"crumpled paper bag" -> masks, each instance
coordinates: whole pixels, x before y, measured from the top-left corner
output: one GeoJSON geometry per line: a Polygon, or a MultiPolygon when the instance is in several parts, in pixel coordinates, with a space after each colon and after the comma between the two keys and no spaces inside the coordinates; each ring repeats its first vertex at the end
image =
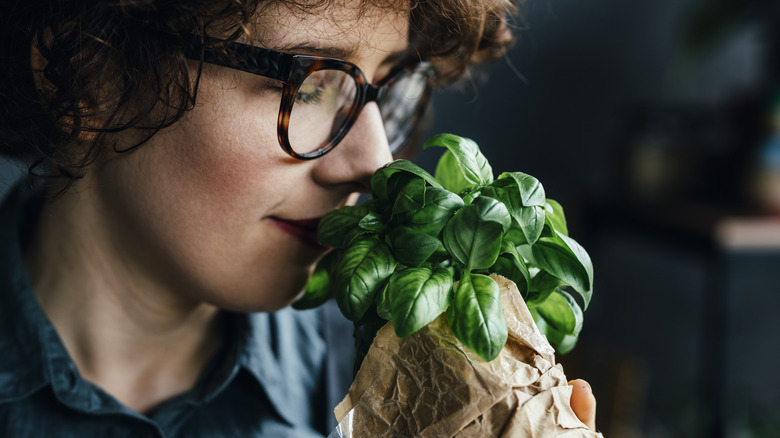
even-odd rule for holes
{"type": "Polygon", "coordinates": [[[501,276],[493,275],[502,293],[502,304],[508,327],[508,342],[495,360],[486,362],[462,345],[450,332],[445,313],[426,327],[406,338],[397,338],[390,322],[380,329],[346,397],[334,410],[339,425],[330,436],[334,438],[379,437],[480,437],[600,437],[577,418],[570,406],[571,389],[561,366],[554,361],[554,350],[537,328],[530,313],[514,283],[501,276]]]}

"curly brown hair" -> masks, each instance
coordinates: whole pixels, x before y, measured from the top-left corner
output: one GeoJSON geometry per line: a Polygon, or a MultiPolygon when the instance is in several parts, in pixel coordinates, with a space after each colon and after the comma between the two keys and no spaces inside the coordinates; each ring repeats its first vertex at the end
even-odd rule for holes
{"type": "MultiPolygon", "coordinates": [[[[112,146],[115,151],[122,152],[139,146],[158,131],[175,123],[194,105],[196,89],[192,84],[183,52],[187,38],[194,32],[230,41],[249,36],[252,19],[264,6],[282,2],[304,13],[333,5],[334,0],[103,0],[49,0],[17,3],[7,12],[0,36],[0,58],[5,66],[0,77],[0,151],[3,155],[28,161],[33,174],[64,177],[69,183],[83,176],[84,169],[106,149],[101,140],[106,134],[134,128],[146,134],[131,147],[112,146]],[[40,63],[44,68],[36,71],[31,65],[31,46],[40,63]]],[[[461,77],[471,63],[499,57],[513,40],[506,21],[516,8],[511,0],[384,0],[384,6],[410,13],[410,40],[422,58],[433,63],[437,70],[438,86],[450,83],[461,77]]],[[[360,0],[364,6],[377,4],[376,0],[360,0]]]]}

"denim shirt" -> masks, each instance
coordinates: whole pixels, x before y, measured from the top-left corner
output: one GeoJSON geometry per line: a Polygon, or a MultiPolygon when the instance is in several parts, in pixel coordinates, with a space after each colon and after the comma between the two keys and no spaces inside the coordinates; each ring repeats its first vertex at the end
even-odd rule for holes
{"type": "Polygon", "coordinates": [[[144,416],[130,409],[96,385],[82,378],[58,334],[35,298],[23,262],[23,248],[38,215],[39,201],[23,183],[13,190],[0,208],[0,436],[5,437],[296,437],[323,436],[335,426],[332,409],[349,387],[352,357],[351,342],[338,341],[350,337],[350,326],[331,303],[315,310],[298,311],[289,308],[273,313],[227,314],[231,333],[224,348],[204,370],[194,388],[164,402],[144,416]]]}

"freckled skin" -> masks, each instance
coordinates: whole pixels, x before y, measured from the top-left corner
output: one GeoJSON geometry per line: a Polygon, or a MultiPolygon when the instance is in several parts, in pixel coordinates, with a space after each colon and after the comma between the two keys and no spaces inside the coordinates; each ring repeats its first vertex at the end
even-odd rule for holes
{"type": "MultiPolygon", "coordinates": [[[[354,127],[338,147],[318,160],[301,161],[291,158],[279,147],[276,130],[280,94],[269,87],[266,78],[217,66],[205,64],[200,82],[197,105],[180,123],[159,133],[133,153],[112,157],[90,176],[98,210],[122,256],[134,265],[134,270],[150,277],[166,291],[223,308],[241,311],[274,311],[291,303],[301,290],[322,250],[305,244],[281,231],[275,220],[302,220],[320,217],[334,209],[354,201],[355,192],[368,190],[368,180],[375,169],[392,159],[376,104],[367,105],[354,127]]],[[[361,16],[359,21],[345,13],[316,16],[274,15],[273,25],[263,26],[262,42],[274,48],[312,42],[322,47],[343,47],[355,53],[354,61],[371,81],[391,53],[407,48],[408,17],[382,12],[361,16]]]]}

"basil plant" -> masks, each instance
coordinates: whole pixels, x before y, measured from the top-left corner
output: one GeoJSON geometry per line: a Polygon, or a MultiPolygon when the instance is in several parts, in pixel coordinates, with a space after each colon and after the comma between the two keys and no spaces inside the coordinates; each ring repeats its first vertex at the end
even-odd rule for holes
{"type": "Polygon", "coordinates": [[[399,338],[408,336],[446,312],[450,329],[463,344],[488,362],[496,357],[506,343],[507,331],[497,284],[488,274],[496,273],[513,280],[525,300],[539,328],[559,353],[566,353],[574,347],[583,323],[583,308],[587,308],[592,295],[593,275],[592,263],[587,253],[569,234],[561,204],[546,198],[543,187],[536,178],[521,172],[506,172],[494,179],[492,168],[474,141],[451,134],[440,134],[428,140],[423,147],[439,146],[447,149],[438,163],[434,176],[409,161],[396,160],[377,170],[371,180],[372,198],[360,205],[344,207],[329,213],[320,222],[318,233],[321,244],[334,248],[318,264],[303,296],[294,305],[297,309],[315,307],[334,297],[342,313],[356,324],[356,331],[365,330],[369,345],[379,327],[390,319],[399,338]]]}

